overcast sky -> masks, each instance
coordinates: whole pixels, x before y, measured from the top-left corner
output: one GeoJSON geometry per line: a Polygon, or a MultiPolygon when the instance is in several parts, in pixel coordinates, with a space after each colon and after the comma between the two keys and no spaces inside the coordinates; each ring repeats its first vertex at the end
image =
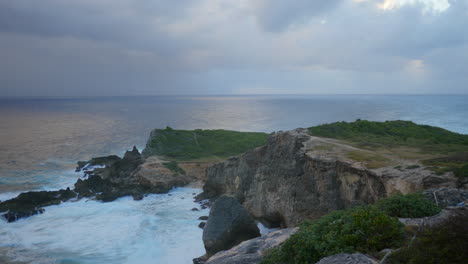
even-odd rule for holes
{"type": "Polygon", "coordinates": [[[20,96],[29,95],[50,96],[180,94],[267,94],[346,93],[468,93],[468,0],[0,0],[0,96],[20,96]]]}

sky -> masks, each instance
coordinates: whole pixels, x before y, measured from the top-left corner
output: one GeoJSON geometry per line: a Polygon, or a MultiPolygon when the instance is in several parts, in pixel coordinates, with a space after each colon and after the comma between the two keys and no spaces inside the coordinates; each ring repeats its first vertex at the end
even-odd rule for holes
{"type": "Polygon", "coordinates": [[[176,0],[0,0],[0,96],[88,96],[218,94],[374,94],[468,94],[468,0],[176,0]]]}

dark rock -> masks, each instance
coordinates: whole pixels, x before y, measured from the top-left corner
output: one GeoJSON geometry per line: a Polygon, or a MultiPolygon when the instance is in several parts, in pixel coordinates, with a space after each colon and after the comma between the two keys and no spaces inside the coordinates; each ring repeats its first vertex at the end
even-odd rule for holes
{"type": "Polygon", "coordinates": [[[115,155],[109,155],[111,156],[97,157],[90,159],[92,160],[84,161],[78,161],[77,164],[78,165],[75,171],[78,172],[88,167],[95,166],[103,166],[108,167],[112,166],[115,162],[121,160],[121,158],[115,155]]]}
{"type": "Polygon", "coordinates": [[[279,246],[298,230],[297,228],[290,228],[288,229],[284,229],[274,232],[272,232],[264,236],[245,241],[229,250],[219,252],[212,256],[205,264],[255,264],[260,263],[264,255],[270,250],[279,246]]]}
{"type": "Polygon", "coordinates": [[[351,254],[345,253],[341,253],[339,254],[333,255],[322,259],[318,262],[315,264],[376,264],[379,262],[375,260],[366,255],[359,253],[351,254]]]}
{"type": "Polygon", "coordinates": [[[204,229],[205,225],[206,227],[206,222],[200,222],[198,226],[199,228],[204,229]]]}
{"type": "Polygon", "coordinates": [[[144,197],[144,195],[142,194],[134,194],[133,197],[134,200],[138,201],[143,199],[144,197]]]}
{"type": "Polygon", "coordinates": [[[199,211],[199,209],[197,208],[192,208],[191,211],[199,211]]]}
{"type": "Polygon", "coordinates": [[[208,256],[204,255],[203,256],[193,259],[193,264],[204,264],[208,258],[206,257],[208,256]]]}
{"type": "Polygon", "coordinates": [[[197,219],[200,220],[208,220],[208,216],[201,216],[197,219]]]}
{"type": "Polygon", "coordinates": [[[76,193],[67,188],[66,190],[52,191],[35,191],[22,193],[15,198],[5,201],[0,203],[0,212],[8,212],[3,215],[7,220],[9,222],[15,221],[20,218],[26,217],[37,214],[43,213],[44,211],[42,207],[46,206],[59,204],[64,201],[66,201],[77,196],[76,193]]]}
{"type": "Polygon", "coordinates": [[[425,190],[423,193],[427,198],[436,204],[440,207],[455,206],[460,203],[468,200],[468,190],[464,189],[461,189],[445,187],[443,188],[437,188],[425,190]]]}
{"type": "Polygon", "coordinates": [[[260,236],[259,230],[253,219],[250,215],[240,204],[234,197],[222,196],[216,200],[210,212],[209,218],[203,232],[203,240],[208,257],[222,250],[229,249],[243,241],[260,236]]]}

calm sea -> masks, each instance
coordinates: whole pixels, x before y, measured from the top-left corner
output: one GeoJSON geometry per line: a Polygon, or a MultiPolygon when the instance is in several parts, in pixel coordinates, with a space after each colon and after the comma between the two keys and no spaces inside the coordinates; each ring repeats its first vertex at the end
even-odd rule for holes
{"type": "MultiPolygon", "coordinates": [[[[169,126],[180,129],[223,129],[270,132],[297,128],[338,121],[353,121],[359,118],[378,121],[393,120],[410,120],[417,123],[438,126],[459,133],[468,134],[468,95],[461,95],[291,95],[287,96],[195,96],[173,97],[167,96],[88,98],[30,98],[0,99],[0,201],[9,198],[21,191],[59,188],[69,186],[80,176],[72,172],[76,161],[100,155],[120,154],[135,145],[141,149],[144,145],[151,129],[169,126]]],[[[32,263],[162,263],[170,259],[175,263],[190,263],[190,259],[202,253],[201,232],[196,226],[198,215],[188,210],[195,205],[182,197],[189,197],[195,190],[180,188],[171,196],[152,196],[140,203],[123,198],[111,204],[83,201],[50,207],[45,214],[36,216],[10,224],[0,221],[0,261],[21,261],[32,263]],[[117,229],[121,231],[121,236],[115,237],[108,235],[117,229]],[[191,226],[180,230],[180,225],[191,226]],[[185,237],[184,242],[179,239],[180,235],[185,237]]]]}

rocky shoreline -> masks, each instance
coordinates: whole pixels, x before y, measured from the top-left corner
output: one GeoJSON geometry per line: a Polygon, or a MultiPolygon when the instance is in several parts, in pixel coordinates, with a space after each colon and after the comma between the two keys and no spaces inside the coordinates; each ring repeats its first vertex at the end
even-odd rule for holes
{"type": "MultiPolygon", "coordinates": [[[[195,198],[202,208],[212,207],[209,217],[203,217],[199,227],[203,229],[203,241],[207,254],[195,259],[193,263],[220,264],[236,264],[259,263],[268,251],[279,246],[298,230],[297,225],[305,220],[316,219],[330,212],[365,204],[370,204],[396,193],[408,194],[421,191],[430,200],[445,209],[438,216],[422,219],[399,219],[408,227],[417,228],[443,222],[459,214],[466,214],[467,206],[463,204],[468,198],[468,192],[452,172],[436,173],[414,161],[397,160],[408,168],[407,170],[390,163],[377,168],[371,168],[362,162],[350,159],[345,153],[357,151],[376,154],[335,140],[312,136],[305,128],[271,134],[266,144],[218,163],[186,161],[180,162],[169,162],[156,155],[148,156],[142,155],[135,147],[121,158],[117,156],[100,157],[78,163],[77,172],[83,172],[85,178],[77,180],[73,189],[22,193],[18,197],[0,203],[0,211],[8,222],[44,212],[44,207],[75,199],[91,198],[105,202],[110,202],[120,197],[131,196],[136,200],[142,200],[147,193],[166,193],[173,188],[196,182],[203,182],[203,192],[195,198]],[[284,229],[261,237],[255,219],[271,227],[280,227],[284,229]]],[[[340,254],[326,258],[317,263],[378,263],[375,258],[361,254],[340,254]]],[[[165,133],[173,132],[166,129],[165,133]]]]}

